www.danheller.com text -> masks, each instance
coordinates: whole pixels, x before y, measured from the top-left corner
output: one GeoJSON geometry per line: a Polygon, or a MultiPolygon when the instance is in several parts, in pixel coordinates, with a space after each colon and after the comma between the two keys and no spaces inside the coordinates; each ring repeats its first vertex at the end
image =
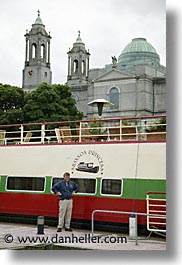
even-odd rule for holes
{"type": "Polygon", "coordinates": [[[22,244],[32,243],[51,244],[71,243],[73,244],[84,243],[82,244],[89,243],[93,243],[91,244],[100,243],[127,243],[127,238],[122,236],[112,236],[114,235],[108,236],[102,236],[98,235],[98,236],[90,234],[85,234],[82,236],[77,236],[72,233],[70,236],[61,236],[57,234],[53,236],[47,236],[43,235],[35,236],[17,236],[15,237],[11,234],[6,234],[4,237],[4,241],[9,244],[14,242],[22,244]]]}

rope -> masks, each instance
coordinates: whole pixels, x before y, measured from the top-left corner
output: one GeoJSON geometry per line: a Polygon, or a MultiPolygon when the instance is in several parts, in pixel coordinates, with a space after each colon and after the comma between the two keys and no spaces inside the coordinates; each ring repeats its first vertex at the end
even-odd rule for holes
{"type": "MultiPolygon", "coordinates": [[[[139,154],[139,147],[140,145],[139,136],[138,134],[137,145],[136,159],[135,170],[135,175],[134,182],[135,180],[134,188],[133,201],[132,206],[132,210],[134,214],[135,211],[135,197],[137,193],[137,178],[138,170],[139,154]]],[[[139,118],[139,124],[141,124],[141,118],[139,118]]]]}

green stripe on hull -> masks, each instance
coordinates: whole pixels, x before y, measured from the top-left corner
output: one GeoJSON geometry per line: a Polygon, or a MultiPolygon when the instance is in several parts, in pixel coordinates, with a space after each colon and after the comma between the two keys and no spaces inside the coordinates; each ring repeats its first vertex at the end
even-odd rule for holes
{"type": "MultiPolygon", "coordinates": [[[[147,192],[166,192],[166,180],[162,179],[156,180],[158,179],[123,179],[123,191],[122,198],[128,198],[141,199],[145,199],[146,197],[147,192]]],[[[159,196],[162,197],[163,197],[163,195],[159,196]]]]}
{"type": "Polygon", "coordinates": [[[5,192],[6,190],[5,189],[7,176],[0,176],[0,192],[5,192]]]}
{"type": "MultiPolygon", "coordinates": [[[[147,192],[166,192],[166,180],[164,179],[124,179],[123,177],[122,182],[122,191],[121,196],[115,195],[106,195],[106,197],[116,198],[141,199],[146,199],[146,196],[147,192]]],[[[101,195],[101,178],[97,178],[97,186],[96,184],[97,189],[95,194],[77,194],[74,196],[100,196],[105,197],[105,195],[101,195]]],[[[51,193],[52,176],[47,176],[46,178],[46,182],[45,191],[42,193],[41,191],[41,194],[49,194],[51,193]]],[[[6,192],[6,182],[7,176],[1,176],[0,180],[0,192],[6,192]]],[[[165,196],[161,195],[158,197],[162,198],[165,196]]],[[[23,192],[21,193],[25,193],[27,192],[23,192]]],[[[15,192],[17,191],[12,191],[15,192]]]]}

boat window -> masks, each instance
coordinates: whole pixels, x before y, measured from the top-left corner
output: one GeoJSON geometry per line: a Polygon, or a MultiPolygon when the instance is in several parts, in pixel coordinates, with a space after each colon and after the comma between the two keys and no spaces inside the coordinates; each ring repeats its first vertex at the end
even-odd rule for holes
{"type": "MultiPolygon", "coordinates": [[[[86,193],[93,194],[91,193],[95,194],[96,183],[96,179],[86,179],[80,178],[82,179],[78,178],[71,178],[71,182],[72,181],[78,184],[79,186],[79,193],[86,193]]],[[[52,186],[58,182],[62,181],[64,179],[62,178],[54,177],[56,178],[53,178],[52,182],[52,186]]]]}
{"type": "Polygon", "coordinates": [[[102,194],[117,195],[121,195],[121,180],[117,179],[118,180],[114,179],[103,179],[102,181],[101,192],[102,194]]]}
{"type": "Polygon", "coordinates": [[[52,186],[57,183],[63,180],[63,177],[54,177],[52,180],[52,186]]]}
{"type": "Polygon", "coordinates": [[[45,178],[41,177],[8,177],[7,181],[7,185],[6,189],[9,190],[27,191],[44,191],[45,178]]]}
{"type": "Polygon", "coordinates": [[[96,179],[88,179],[78,178],[74,178],[71,180],[79,185],[79,193],[84,193],[95,194],[96,188],[96,179]]]}

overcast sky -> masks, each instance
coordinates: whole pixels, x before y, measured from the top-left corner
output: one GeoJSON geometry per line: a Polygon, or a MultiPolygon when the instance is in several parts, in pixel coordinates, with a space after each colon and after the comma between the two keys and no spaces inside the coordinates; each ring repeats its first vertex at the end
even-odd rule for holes
{"type": "Polygon", "coordinates": [[[1,64],[0,71],[0,83],[8,83],[12,85],[22,86],[22,71],[24,67],[25,49],[25,42],[24,35],[27,28],[29,31],[37,16],[37,10],[40,9],[41,14],[41,18],[46,27],[47,32],[51,32],[52,39],[51,42],[51,66],[53,78],[53,83],[65,83],[67,74],[67,51],[71,48],[77,37],[77,31],[81,30],[81,37],[86,46],[90,51],[91,55],[90,60],[90,68],[102,67],[106,64],[111,63],[111,55],[118,57],[125,46],[135,37],[145,37],[154,46],[161,58],[161,64],[166,65],[166,17],[165,0],[63,0],[32,0],[28,1],[20,0],[0,0],[0,23],[1,27],[0,38],[0,60],[1,64]]]}

